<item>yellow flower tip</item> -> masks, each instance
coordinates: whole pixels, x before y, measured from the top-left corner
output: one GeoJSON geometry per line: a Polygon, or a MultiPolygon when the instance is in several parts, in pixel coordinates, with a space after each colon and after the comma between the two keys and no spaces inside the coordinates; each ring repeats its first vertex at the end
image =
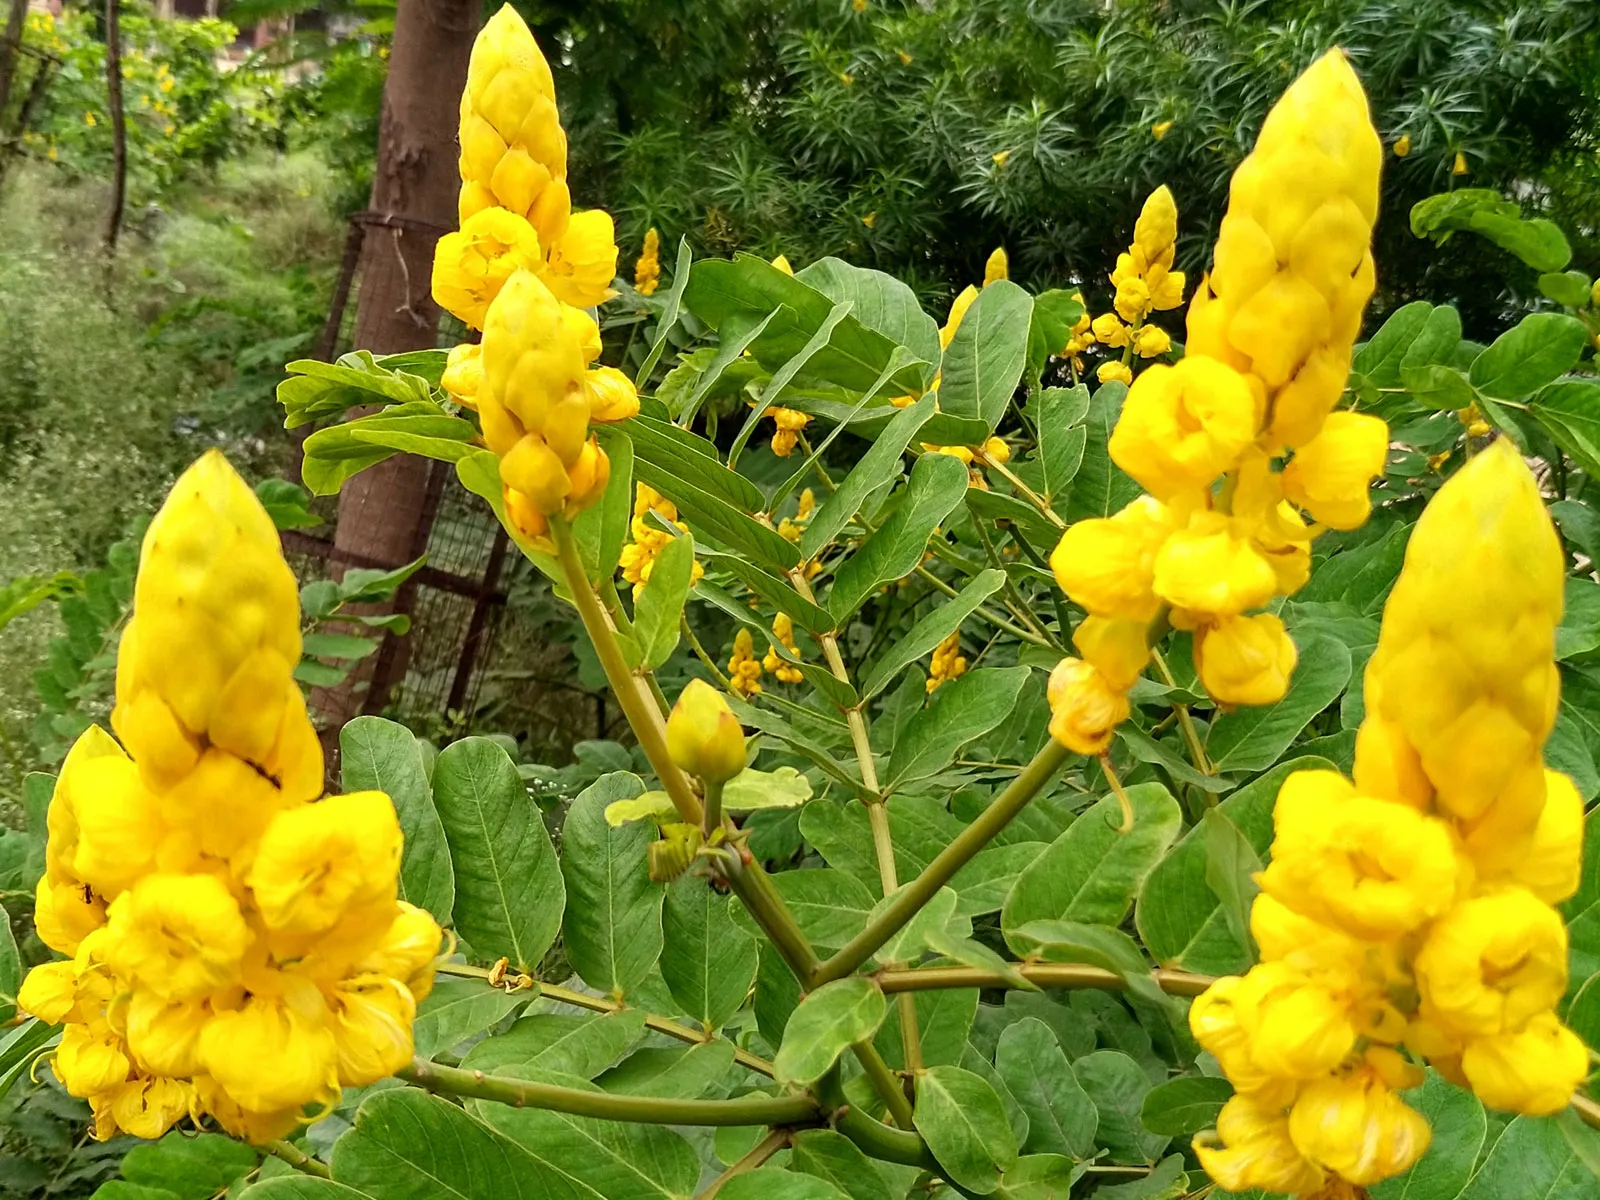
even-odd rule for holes
{"type": "Polygon", "coordinates": [[[1176,242],[1178,213],[1173,195],[1167,185],[1161,185],[1146,198],[1135,226],[1133,246],[1141,252],[1146,263],[1170,266],[1170,254],[1176,242]]]}
{"type": "Polygon", "coordinates": [[[634,279],[636,291],[645,296],[651,296],[658,287],[660,276],[659,245],[659,233],[652,226],[646,233],[641,254],[636,261],[634,279]]]}
{"type": "Polygon", "coordinates": [[[1194,646],[1196,669],[1208,693],[1220,703],[1240,705],[1268,705],[1283,699],[1297,660],[1297,649],[1275,614],[1262,613],[1251,617],[1230,616],[1197,630],[1194,646]]]}
{"type": "Polygon", "coordinates": [[[1536,1116],[1552,1115],[1565,1109],[1589,1071],[1589,1053],[1583,1042],[1550,1011],[1537,1014],[1519,1032],[1474,1039],[1467,1043],[1461,1057],[1461,1071],[1479,1098],[1489,1107],[1536,1116]]]}
{"type": "Polygon", "coordinates": [[[1158,552],[1174,528],[1170,512],[1150,496],[1141,496],[1110,518],[1096,518],[1076,522],[1064,532],[1049,561],[1058,585],[1070,598],[1096,616],[1153,619],[1161,603],[1153,591],[1154,563],[1158,552]]]}
{"type": "Polygon", "coordinates": [[[1133,373],[1130,367],[1120,361],[1112,360],[1100,364],[1096,372],[1097,381],[1103,384],[1110,383],[1117,383],[1127,386],[1133,383],[1133,373]]]}
{"type": "Polygon", "coordinates": [[[746,749],[742,727],[720,692],[704,681],[697,679],[691,681],[681,694],[668,719],[667,726],[668,748],[674,763],[681,769],[710,783],[723,783],[743,770],[746,764],[746,749]]]}
{"type": "Polygon", "coordinates": [[[1411,153],[1412,141],[1409,134],[1403,134],[1392,143],[1392,153],[1399,158],[1405,158],[1411,153]]]}
{"type": "Polygon", "coordinates": [[[1144,371],[1130,390],[1108,446],[1113,461],[1160,500],[1181,492],[1206,487],[1231,465],[1256,436],[1259,418],[1256,397],[1244,376],[1224,364],[1204,357],[1187,357],[1174,365],[1157,364],[1144,371]]]}
{"type": "Polygon", "coordinates": [[[1148,622],[1134,619],[1091,616],[1085,618],[1074,632],[1073,643],[1085,660],[1095,668],[1111,688],[1124,692],[1132,688],[1149,659],[1148,637],[1148,622]]]}
{"type": "Polygon", "coordinates": [[[1334,530],[1351,530],[1364,523],[1371,511],[1370,483],[1382,473],[1387,458],[1389,435],[1387,424],[1379,417],[1351,412],[1338,412],[1329,416],[1317,436],[1299,448],[1283,473],[1284,495],[1311,514],[1312,519],[1334,530]]]}
{"type": "Polygon", "coordinates": [[[1159,141],[1163,140],[1173,127],[1175,123],[1171,120],[1165,120],[1152,124],[1151,129],[1151,133],[1155,140],[1159,141]]]}
{"type": "Polygon", "coordinates": [[[852,8],[854,12],[859,13],[865,12],[868,6],[868,0],[852,0],[852,8]]]}
{"type": "Polygon", "coordinates": [[[1093,664],[1076,658],[1065,658],[1052,671],[1048,685],[1048,698],[1052,712],[1049,731],[1058,742],[1075,753],[1091,756],[1101,754],[1109,747],[1117,725],[1128,718],[1130,709],[1126,693],[1113,687],[1093,664]]]}
{"type": "Polygon", "coordinates": [[[785,274],[793,276],[794,271],[790,262],[784,254],[780,254],[771,260],[771,265],[785,274]]]}
{"type": "Polygon", "coordinates": [[[997,281],[1008,279],[1009,275],[1008,256],[1003,246],[995,249],[986,261],[983,282],[984,288],[997,281]]]}
{"type": "Polygon", "coordinates": [[[1469,174],[1469,169],[1466,157],[1462,151],[1457,151],[1454,157],[1452,172],[1453,176],[1463,176],[1469,174]]]}

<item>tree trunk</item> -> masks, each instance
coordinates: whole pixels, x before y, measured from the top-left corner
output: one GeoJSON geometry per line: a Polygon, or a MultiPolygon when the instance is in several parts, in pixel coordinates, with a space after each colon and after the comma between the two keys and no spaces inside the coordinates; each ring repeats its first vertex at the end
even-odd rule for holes
{"type": "Polygon", "coordinates": [[[106,0],[105,17],[108,111],[113,141],[113,170],[111,203],[105,236],[105,245],[108,253],[115,253],[123,219],[126,185],[126,128],[124,122],[120,43],[119,0],[106,0]]]}
{"type": "Polygon", "coordinates": [[[6,26],[0,40],[0,118],[5,114],[16,72],[22,35],[28,8],[28,0],[10,0],[6,26]]]}
{"type": "MultiPolygon", "coordinates": [[[[432,254],[439,235],[456,226],[458,105],[481,9],[478,0],[399,0],[389,71],[383,95],[377,168],[370,202],[375,218],[365,225],[354,345],[380,355],[435,346],[440,315],[430,296],[432,254]]],[[[334,545],[334,567],[340,571],[340,556],[398,566],[414,558],[426,540],[430,461],[402,454],[354,477],[341,493],[334,545]]],[[[387,635],[384,647],[340,688],[320,691],[313,699],[327,723],[325,737],[331,745],[344,721],[363,710],[382,708],[389,685],[404,673],[405,644],[387,635]]],[[[409,595],[402,593],[398,607],[409,607],[409,595]]]]}

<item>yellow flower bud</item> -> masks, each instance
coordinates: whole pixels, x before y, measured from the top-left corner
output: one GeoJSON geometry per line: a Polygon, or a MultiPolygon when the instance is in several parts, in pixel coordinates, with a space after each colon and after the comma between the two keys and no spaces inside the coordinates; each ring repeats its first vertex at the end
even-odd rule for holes
{"type": "Polygon", "coordinates": [[[1354,1185],[1367,1186],[1407,1171],[1425,1152],[1432,1138],[1427,1120],[1404,1103],[1371,1067],[1364,1066],[1344,1075],[1328,1077],[1308,1084],[1294,1104],[1289,1117],[1290,1137],[1305,1156],[1354,1185]]]}
{"type": "Polygon", "coordinates": [[[1219,1113],[1216,1131],[1220,1145],[1197,1138],[1193,1148],[1211,1178],[1230,1192],[1244,1192],[1255,1189],[1276,1193],[1310,1194],[1320,1189],[1326,1177],[1323,1171],[1300,1152],[1290,1135],[1288,1119],[1281,1106],[1243,1093],[1232,1096],[1219,1113]]]}
{"type": "Polygon", "coordinates": [[[704,680],[691,680],[682,692],[667,721],[667,744],[673,762],[681,769],[710,783],[724,783],[746,768],[746,748],[742,727],[720,693],[704,680]]]}
{"type": "Polygon", "coordinates": [[[1237,521],[1215,511],[1201,511],[1193,515],[1187,528],[1171,534],[1154,558],[1152,587],[1156,595],[1178,608],[1214,617],[1234,615],[1266,603],[1278,589],[1278,578],[1271,564],[1241,532],[1237,521]]]}
{"type": "Polygon", "coordinates": [[[1149,659],[1147,640],[1148,625],[1146,621],[1100,617],[1091,615],[1079,624],[1073,635],[1073,643],[1088,663],[1092,664],[1112,688],[1125,692],[1132,688],[1149,659]]]}
{"type": "Polygon", "coordinates": [[[1155,358],[1167,353],[1171,349],[1172,341],[1166,331],[1155,325],[1143,325],[1133,336],[1134,351],[1140,358],[1155,358]]]}
{"type": "Polygon", "coordinates": [[[986,262],[983,282],[983,286],[987,287],[995,281],[1008,279],[1008,256],[1003,246],[995,249],[988,258],[986,262]]]}
{"type": "Polygon", "coordinates": [[[1530,848],[1512,867],[1509,877],[1512,882],[1525,888],[1547,904],[1559,904],[1575,894],[1581,882],[1584,829],[1584,804],[1571,779],[1563,773],[1545,770],[1545,801],[1530,848]]]}
{"type": "Polygon", "coordinates": [[[798,443],[799,437],[811,419],[808,414],[795,410],[779,407],[772,407],[767,413],[773,418],[776,429],[771,442],[772,453],[779,457],[788,457],[798,443]]]}
{"type": "Polygon", "coordinates": [[[1208,487],[1255,438],[1259,415],[1256,399],[1244,377],[1226,366],[1206,358],[1187,357],[1175,365],[1156,364],[1145,370],[1128,394],[1108,447],[1112,460],[1158,499],[1166,500],[1182,491],[1208,487]]]}
{"type": "Polygon", "coordinates": [[[993,463],[1005,464],[1011,458],[1011,449],[1009,445],[1002,437],[992,436],[984,442],[982,449],[985,457],[993,463]]]}
{"type": "Polygon", "coordinates": [[[1293,773],[1281,787],[1274,813],[1276,832],[1269,867],[1258,877],[1262,889],[1299,913],[1363,939],[1384,940],[1409,932],[1451,907],[1457,888],[1458,864],[1448,828],[1443,822],[1396,803],[1357,795],[1350,783],[1332,771],[1310,771],[1293,773]]]}
{"type": "Polygon", "coordinates": [[[1387,456],[1389,437],[1387,424],[1378,417],[1352,412],[1338,412],[1327,417],[1316,437],[1300,446],[1282,474],[1286,497],[1310,513],[1313,519],[1331,528],[1341,530],[1355,529],[1365,522],[1371,510],[1370,481],[1382,473],[1387,456]]]}
{"type": "Polygon", "coordinates": [[[1415,959],[1417,981],[1428,1017],[1448,1032],[1464,1037],[1493,1035],[1518,1030],[1536,1014],[1554,1007],[1565,992],[1567,980],[1567,934],[1558,912],[1523,889],[1509,888],[1461,902],[1434,923],[1415,959]]]}
{"type": "Polygon", "coordinates": [[[1412,148],[1412,141],[1409,134],[1403,134],[1393,142],[1392,149],[1395,156],[1399,158],[1407,157],[1410,153],[1412,148]]]}
{"type": "Polygon", "coordinates": [[[270,930],[314,935],[330,929],[355,908],[380,902],[393,906],[402,848],[402,836],[392,800],[382,792],[369,791],[337,796],[278,814],[267,828],[245,880],[263,920],[270,930]]]}
{"type": "Polygon", "coordinates": [[[969,285],[953,301],[946,324],[939,332],[941,348],[947,350],[957,331],[967,311],[978,298],[979,289],[969,285]]]}
{"type": "Polygon", "coordinates": [[[631,418],[639,412],[639,396],[631,379],[617,368],[602,366],[590,369],[586,377],[590,398],[589,419],[594,422],[611,423],[631,418]]]}
{"type": "Polygon", "coordinates": [[[1173,530],[1171,514],[1159,501],[1143,495],[1110,518],[1095,518],[1076,522],[1064,532],[1049,561],[1058,584],[1071,599],[1095,615],[1150,620],[1161,605],[1152,588],[1156,555],[1173,530]]]}
{"type": "Polygon", "coordinates": [[[417,1006],[410,992],[397,980],[385,975],[360,975],[342,981],[328,996],[338,1057],[338,1082],[343,1086],[365,1086],[387,1077],[411,1061],[413,1050],[412,1026],[417,1006]]]}
{"type": "Polygon", "coordinates": [[[77,971],[72,961],[53,961],[34,966],[24,978],[16,999],[19,1007],[25,1012],[49,1024],[59,1024],[73,1012],[76,1003],[77,971]]]}
{"type": "Polygon", "coordinates": [[[237,1010],[217,1014],[206,1026],[200,1038],[200,1055],[207,1073],[242,1109],[261,1113],[289,1109],[337,1097],[338,1047],[329,1026],[330,1012],[320,990],[306,979],[280,974],[274,979],[279,991],[252,993],[237,1010]]]}
{"type": "Polygon", "coordinates": [[[1469,167],[1465,156],[1463,152],[1458,150],[1455,154],[1452,169],[1452,174],[1456,176],[1463,176],[1469,173],[1469,167]]]}
{"type": "Polygon", "coordinates": [[[1177,234],[1177,209],[1170,189],[1163,184],[1150,194],[1144,202],[1134,230],[1133,245],[1142,255],[1146,263],[1165,267],[1170,265],[1177,234]]]}
{"type": "Polygon", "coordinates": [[[1166,120],[1152,124],[1151,129],[1152,136],[1158,141],[1164,140],[1165,136],[1169,133],[1174,124],[1173,120],[1166,120]]]}
{"type": "Polygon", "coordinates": [[[120,1039],[107,1029],[94,1030],[86,1024],[70,1023],[64,1027],[59,1045],[51,1062],[52,1069],[70,1095],[82,1098],[116,1087],[127,1079],[131,1067],[120,1039]]]}
{"type": "Polygon", "coordinates": [[[1202,683],[1210,695],[1223,704],[1266,705],[1282,700],[1297,660],[1297,649],[1275,614],[1263,613],[1250,617],[1230,616],[1197,630],[1194,645],[1195,664],[1202,683]]]}
{"type": "Polygon", "coordinates": [[[481,343],[458,344],[449,351],[446,367],[441,377],[441,386],[456,402],[469,409],[476,410],[477,398],[484,377],[481,356],[481,343]]]}
{"type": "Polygon", "coordinates": [[[487,22],[474,43],[466,88],[461,99],[460,172],[465,185],[462,196],[463,218],[469,205],[483,208],[495,203],[524,217],[566,177],[566,136],[560,125],[550,68],[522,18],[507,4],[487,22]]]}
{"type": "Polygon", "coordinates": [[[563,235],[550,246],[547,265],[541,275],[552,293],[562,302],[578,308],[594,307],[615,294],[609,286],[616,275],[618,253],[612,217],[599,209],[572,214],[563,235]]]}
{"type": "Polygon", "coordinates": [[[1126,694],[1111,685],[1091,663],[1069,657],[1061,661],[1051,673],[1048,686],[1048,698],[1052,712],[1049,730],[1058,742],[1078,754],[1097,755],[1105,751],[1111,742],[1116,726],[1128,718],[1130,710],[1126,694]]]}
{"type": "Polygon", "coordinates": [[[1122,322],[1115,313],[1105,313],[1093,319],[1090,327],[1095,339],[1101,344],[1115,348],[1120,348],[1128,345],[1131,335],[1129,329],[1122,322]]]}
{"type": "Polygon", "coordinates": [[[236,900],[226,884],[215,875],[171,875],[158,873],[145,876],[135,887],[119,896],[109,909],[108,938],[104,958],[118,976],[136,982],[164,1000],[196,999],[235,982],[252,938],[236,900]]]}
{"type": "Polygon", "coordinates": [[[1099,383],[1119,383],[1127,386],[1133,383],[1133,372],[1129,366],[1117,360],[1111,360],[1100,364],[1096,372],[1096,377],[1099,383]]]}
{"type": "Polygon", "coordinates": [[[543,266],[543,257],[537,233],[524,218],[501,207],[488,208],[466,219],[459,230],[441,236],[434,255],[431,290],[436,303],[472,328],[482,328],[489,306],[512,274],[520,270],[539,271],[543,266]]]}
{"type": "Polygon", "coordinates": [[[1583,1042],[1550,1011],[1537,1015],[1519,1032],[1474,1039],[1465,1044],[1460,1067],[1475,1094],[1489,1107],[1537,1116],[1553,1115],[1566,1108],[1589,1070],[1589,1053],[1583,1042]]]}

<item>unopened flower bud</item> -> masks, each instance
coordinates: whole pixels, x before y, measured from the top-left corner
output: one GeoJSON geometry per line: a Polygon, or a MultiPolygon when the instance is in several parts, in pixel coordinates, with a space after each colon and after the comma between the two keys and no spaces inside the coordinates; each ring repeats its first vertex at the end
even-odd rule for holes
{"type": "Polygon", "coordinates": [[[667,722],[667,739],[670,756],[677,766],[709,783],[722,783],[738,774],[747,764],[742,726],[719,692],[710,685],[699,679],[690,682],[681,694],[667,722]]]}

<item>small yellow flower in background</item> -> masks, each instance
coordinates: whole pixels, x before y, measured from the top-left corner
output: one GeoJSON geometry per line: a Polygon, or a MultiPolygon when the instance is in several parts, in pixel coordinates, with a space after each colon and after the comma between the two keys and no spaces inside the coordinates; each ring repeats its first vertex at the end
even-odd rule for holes
{"type": "Polygon", "coordinates": [[[1154,358],[1166,354],[1172,347],[1170,335],[1156,325],[1143,325],[1132,336],[1132,343],[1135,354],[1141,358],[1154,358]]]}
{"type": "Polygon", "coordinates": [[[1011,149],[1004,149],[991,155],[991,161],[996,168],[1004,168],[1012,155],[1011,149]]]}
{"type": "Polygon", "coordinates": [[[1401,158],[1407,157],[1411,153],[1412,141],[1409,134],[1403,134],[1392,144],[1392,151],[1395,156],[1401,158]]]}
{"type": "MultiPolygon", "coordinates": [[[[676,506],[644,482],[636,484],[635,500],[631,525],[631,539],[622,549],[619,563],[625,580],[632,584],[635,598],[648,581],[655,562],[664,548],[675,536],[650,518],[652,513],[687,533],[688,526],[679,520],[676,506]]],[[[697,560],[692,567],[691,582],[697,582],[703,573],[703,567],[697,560]]]]}
{"type": "Polygon", "coordinates": [[[163,135],[170,137],[176,132],[176,126],[170,122],[163,126],[163,135]]]}
{"type": "MultiPolygon", "coordinates": [[[[1540,757],[1557,708],[1554,633],[1561,615],[1565,563],[1535,480],[1509,441],[1478,454],[1438,491],[1414,529],[1366,674],[1367,714],[1357,735],[1354,783],[1333,771],[1297,771],[1282,784],[1274,811],[1275,839],[1250,920],[1263,960],[1245,976],[1221,979],[1191,1006],[1191,1031],[1218,1059],[1236,1089],[1212,1133],[1195,1141],[1202,1163],[1223,1187],[1283,1190],[1366,1187],[1406,1171],[1426,1150],[1432,1131],[1397,1093],[1420,1082],[1422,1072],[1399,1053],[1404,1046],[1491,1107],[1540,1116],[1564,1109],[1589,1070],[1587,1049],[1556,1015],[1568,985],[1568,934],[1555,905],[1575,892],[1581,876],[1583,802],[1570,780],[1544,768],[1540,757]]],[[[1229,624],[1209,626],[1196,651],[1202,676],[1229,624]]]]}
{"type": "Polygon", "coordinates": [[[22,1008],[65,1028],[51,1067],[70,1093],[89,1100],[97,1139],[123,1132],[153,1139],[190,1114],[254,1142],[284,1137],[306,1121],[305,1107],[334,1105],[342,1087],[363,1086],[390,1075],[411,1058],[415,1002],[427,993],[443,934],[430,916],[396,899],[402,834],[390,797],[376,792],[322,799],[322,751],[292,673],[301,653],[297,589],[269,514],[218,452],[212,450],[181,476],[144,536],[131,616],[119,647],[112,723],[122,744],[92,725],[68,753],[52,799],[35,922],[42,941],[72,958],[35,967],[19,989],[22,1008]],[[383,1020],[350,1018],[357,995],[382,996],[383,1020]],[[397,930],[406,950],[395,956],[397,930]]]}
{"type": "Polygon", "coordinates": [[[1096,378],[1101,384],[1114,382],[1129,386],[1133,380],[1133,373],[1129,366],[1117,360],[1112,360],[1100,364],[1096,372],[1096,378]]]}
{"type": "Polygon", "coordinates": [[[983,286],[987,287],[994,282],[1008,279],[1009,263],[1006,251],[1003,246],[995,249],[986,261],[983,282],[983,286]]]}
{"type": "Polygon", "coordinates": [[[967,669],[967,659],[961,655],[960,632],[958,628],[941,641],[934,649],[930,665],[930,672],[925,684],[926,692],[932,694],[943,684],[964,674],[967,669]]]}
{"type": "Polygon", "coordinates": [[[741,626],[735,637],[733,653],[727,665],[731,689],[745,697],[754,696],[762,691],[760,680],[762,673],[762,664],[755,656],[753,638],[749,629],[741,626]]]}
{"type": "Polygon", "coordinates": [[[1151,133],[1155,140],[1160,141],[1164,139],[1168,132],[1173,128],[1174,122],[1171,120],[1165,120],[1160,122],[1154,123],[1151,127],[1151,133]]]}
{"type": "Polygon", "coordinates": [[[785,539],[795,543],[800,541],[805,528],[816,507],[814,490],[806,487],[801,493],[797,502],[797,512],[793,518],[787,517],[782,518],[779,524],[778,531],[785,539]]]}
{"type": "Polygon", "coordinates": [[[635,288],[641,295],[648,296],[652,295],[658,287],[660,276],[659,243],[659,233],[652,226],[645,235],[642,251],[635,265],[635,288]]]}
{"type": "Polygon", "coordinates": [[[746,748],[742,727],[720,692],[703,680],[694,679],[685,687],[667,720],[666,734],[669,753],[675,765],[709,783],[727,782],[746,767],[746,748]]]}
{"type": "Polygon", "coordinates": [[[1454,157],[1452,172],[1453,176],[1463,176],[1469,174],[1469,169],[1466,157],[1462,151],[1457,151],[1454,157]]]}
{"type": "Polygon", "coordinates": [[[780,643],[796,660],[802,656],[795,638],[792,619],[788,614],[779,612],[773,621],[772,633],[776,643],[763,658],[762,665],[765,671],[775,676],[782,683],[799,683],[805,678],[802,672],[779,654],[776,647],[780,643]]]}
{"type": "MultiPolygon", "coordinates": [[[[841,72],[838,77],[842,85],[846,87],[854,86],[855,78],[851,72],[841,72]]],[[[864,218],[863,223],[870,226],[872,222],[871,219],[864,218]]],[[[875,217],[875,214],[869,214],[869,218],[875,217]]]]}
{"type": "Polygon", "coordinates": [[[95,127],[98,123],[95,113],[92,111],[86,111],[84,115],[84,122],[87,127],[95,127]]]}
{"type": "Polygon", "coordinates": [[[914,60],[912,55],[904,49],[897,52],[900,61],[902,65],[910,65],[914,60]]]}
{"type": "Polygon", "coordinates": [[[809,415],[796,410],[780,407],[773,407],[767,411],[773,419],[776,427],[771,442],[771,450],[777,457],[787,457],[791,455],[799,440],[804,429],[811,419],[809,415]]]}
{"type": "Polygon", "coordinates": [[[865,12],[868,6],[868,0],[852,0],[852,8],[854,12],[859,13],[865,12]]]}
{"type": "Polygon", "coordinates": [[[790,262],[785,255],[779,253],[771,262],[772,266],[786,274],[792,276],[794,272],[790,262]]]}
{"type": "Polygon", "coordinates": [[[875,225],[877,217],[876,211],[871,211],[864,215],[861,219],[863,225],[870,229],[875,225]]]}
{"type": "Polygon", "coordinates": [[[1492,427],[1475,403],[1457,411],[1458,420],[1466,430],[1468,437],[1484,437],[1492,432],[1492,427]]]}
{"type": "Polygon", "coordinates": [[[160,91],[164,94],[169,94],[175,89],[175,80],[169,75],[162,78],[158,86],[160,91]]]}

